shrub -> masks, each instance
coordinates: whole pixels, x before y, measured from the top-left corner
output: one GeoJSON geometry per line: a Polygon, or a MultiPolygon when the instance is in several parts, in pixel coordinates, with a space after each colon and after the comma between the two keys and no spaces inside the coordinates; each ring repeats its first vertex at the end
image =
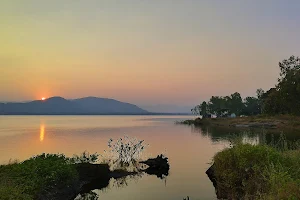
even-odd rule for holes
{"type": "Polygon", "coordinates": [[[72,159],[71,158],[72,162],[77,163],[96,163],[98,160],[99,154],[96,153],[92,154],[89,153],[85,151],[79,155],[74,155],[72,159]]]}
{"type": "Polygon", "coordinates": [[[295,150],[291,151],[291,150],[283,152],[282,151],[266,145],[255,145],[238,143],[231,148],[226,149],[218,153],[214,157],[214,165],[215,175],[218,183],[217,188],[218,191],[225,191],[229,199],[240,199],[244,198],[251,199],[299,199],[300,173],[299,167],[300,163],[300,151],[295,150]]]}
{"type": "Polygon", "coordinates": [[[132,170],[136,169],[138,164],[139,159],[146,147],[146,145],[144,145],[144,140],[139,140],[136,138],[131,138],[127,136],[122,137],[117,140],[109,139],[108,144],[109,150],[104,152],[108,155],[102,156],[105,157],[109,157],[108,162],[106,159],[106,162],[110,163],[111,167],[114,168],[127,168],[127,170],[131,170],[128,168],[132,167],[132,170]]]}
{"type": "Polygon", "coordinates": [[[1,198],[6,199],[33,199],[37,194],[47,193],[47,191],[55,187],[67,187],[77,181],[78,177],[75,167],[71,164],[70,159],[61,154],[42,154],[31,158],[23,162],[0,166],[0,194],[1,198]]]}

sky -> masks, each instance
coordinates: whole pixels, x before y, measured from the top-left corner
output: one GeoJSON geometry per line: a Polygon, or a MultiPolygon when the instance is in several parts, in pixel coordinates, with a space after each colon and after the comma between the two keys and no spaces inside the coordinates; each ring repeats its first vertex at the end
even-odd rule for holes
{"type": "Polygon", "coordinates": [[[202,100],[207,100],[213,95],[228,95],[235,92],[240,92],[242,96],[255,95],[256,89],[261,88],[267,90],[275,85],[279,74],[278,62],[292,55],[300,56],[300,0],[249,0],[245,1],[235,0],[118,0],[53,0],[49,1],[39,0],[1,0],[0,7],[0,101],[24,101],[54,96],[61,96],[69,99],[87,96],[107,97],[141,105],[175,105],[186,106],[199,104],[202,100]]]}

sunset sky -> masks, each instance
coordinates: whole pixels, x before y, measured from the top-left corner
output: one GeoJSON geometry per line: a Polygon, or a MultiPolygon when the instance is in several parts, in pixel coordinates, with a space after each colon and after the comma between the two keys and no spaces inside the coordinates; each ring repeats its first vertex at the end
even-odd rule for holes
{"type": "Polygon", "coordinates": [[[1,0],[0,7],[0,101],[23,101],[53,96],[61,96],[67,98],[75,98],[87,96],[107,97],[142,105],[168,104],[183,105],[193,105],[207,99],[213,95],[226,95],[238,91],[244,96],[254,95],[257,88],[269,89],[275,85],[279,74],[278,62],[292,55],[300,56],[300,0],[251,0],[245,1],[235,0],[134,0],[102,0],[53,0],[49,1],[35,0],[1,0]]]}

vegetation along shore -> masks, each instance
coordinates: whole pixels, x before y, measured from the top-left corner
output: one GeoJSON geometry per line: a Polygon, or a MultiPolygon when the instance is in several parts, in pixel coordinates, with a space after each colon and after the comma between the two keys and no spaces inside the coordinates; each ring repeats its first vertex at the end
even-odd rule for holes
{"type": "Polygon", "coordinates": [[[208,176],[215,186],[217,197],[220,199],[264,199],[268,200],[275,199],[285,199],[287,200],[300,199],[300,171],[299,167],[300,163],[300,142],[290,143],[282,138],[276,145],[264,144],[253,145],[251,144],[244,144],[240,142],[233,143],[231,148],[227,148],[215,155],[213,159],[213,164],[206,172],[208,176]]]}
{"type": "Polygon", "coordinates": [[[249,127],[287,129],[291,129],[300,130],[300,59],[299,57],[291,56],[291,57],[280,62],[279,65],[280,72],[277,84],[272,88],[265,92],[264,90],[258,89],[254,98],[250,96],[242,99],[240,93],[236,92],[228,96],[212,96],[208,102],[204,101],[200,104],[194,107],[192,111],[194,114],[199,116],[199,119],[183,121],[182,124],[231,126],[243,128],[244,127],[249,127]]]}
{"type": "Polygon", "coordinates": [[[140,176],[145,173],[151,175],[155,175],[161,179],[168,175],[169,171],[169,166],[168,159],[162,155],[143,161],[139,160],[139,156],[145,147],[142,141],[126,137],[118,139],[115,143],[112,139],[108,142],[110,156],[105,157],[101,160],[97,160],[100,155],[96,154],[90,154],[85,152],[78,156],[68,157],[62,154],[42,154],[31,158],[22,162],[11,162],[6,165],[0,165],[0,199],[7,199],[30,200],[34,199],[41,200],[48,200],[52,199],[61,200],[69,200],[73,199],[78,195],[82,195],[82,199],[86,199],[84,196],[95,189],[101,189],[107,187],[111,178],[116,180],[121,179],[127,176],[140,176]]]}
{"type": "MultiPolygon", "coordinates": [[[[220,199],[288,199],[286,200],[300,199],[300,141],[289,141],[282,135],[273,143],[265,143],[261,141],[255,144],[242,143],[242,138],[237,138],[231,141],[231,146],[214,155],[212,165],[206,172],[215,187],[217,196],[220,199]]],[[[300,133],[300,57],[291,56],[292,57],[279,62],[280,74],[277,85],[266,92],[258,88],[256,97],[247,97],[243,100],[240,94],[236,92],[228,96],[212,96],[208,102],[204,101],[199,105],[192,109],[193,114],[200,116],[195,119],[183,121],[177,123],[198,126],[210,126],[242,128],[256,128],[271,129],[288,134],[292,131],[294,135],[300,133]]]]}

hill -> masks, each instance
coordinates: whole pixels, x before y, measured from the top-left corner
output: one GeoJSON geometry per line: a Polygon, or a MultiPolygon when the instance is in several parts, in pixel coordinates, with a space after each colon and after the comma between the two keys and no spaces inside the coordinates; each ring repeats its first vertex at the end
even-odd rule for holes
{"type": "Polygon", "coordinates": [[[122,102],[112,99],[92,97],[80,98],[81,99],[68,100],[61,97],[52,97],[45,100],[38,100],[25,103],[0,103],[0,114],[9,115],[65,115],[88,114],[146,114],[149,112],[142,109],[135,105],[128,103],[122,102]]]}

